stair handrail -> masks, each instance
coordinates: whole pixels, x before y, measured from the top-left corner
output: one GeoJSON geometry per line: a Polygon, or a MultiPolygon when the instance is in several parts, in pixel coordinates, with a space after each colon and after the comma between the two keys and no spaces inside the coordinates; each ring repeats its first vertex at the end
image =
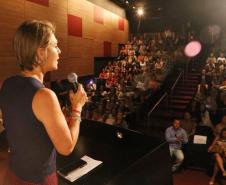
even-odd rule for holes
{"type": "Polygon", "coordinates": [[[174,87],[175,88],[177,84],[184,72],[184,70],[182,70],[174,83],[170,90],[170,94],[174,91],[174,87]]]}
{"type": "Polygon", "coordinates": [[[182,70],[178,76],[176,80],[171,88],[169,92],[165,92],[153,107],[148,113],[148,121],[149,119],[148,124],[149,126],[149,121],[151,120],[149,120],[153,111],[155,110],[165,97],[168,97],[168,104],[169,102],[170,96],[172,93],[175,87],[180,79],[183,74],[184,76],[184,70],[182,70]]]}
{"type": "Polygon", "coordinates": [[[161,102],[168,94],[169,93],[165,92],[158,101],[148,113],[148,118],[150,118],[150,116],[152,113],[161,102]]]}

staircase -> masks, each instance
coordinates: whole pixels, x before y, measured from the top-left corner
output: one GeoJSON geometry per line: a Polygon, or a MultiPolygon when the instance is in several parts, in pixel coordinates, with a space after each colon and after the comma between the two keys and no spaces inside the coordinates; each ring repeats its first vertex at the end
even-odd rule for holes
{"type": "Polygon", "coordinates": [[[199,77],[200,73],[198,69],[197,71],[189,71],[185,77],[178,82],[174,89],[158,106],[151,114],[148,124],[151,130],[155,132],[158,130],[159,131],[163,131],[172,124],[172,119],[175,118],[183,118],[183,115],[191,101],[197,90],[197,88],[199,81],[199,77]]]}

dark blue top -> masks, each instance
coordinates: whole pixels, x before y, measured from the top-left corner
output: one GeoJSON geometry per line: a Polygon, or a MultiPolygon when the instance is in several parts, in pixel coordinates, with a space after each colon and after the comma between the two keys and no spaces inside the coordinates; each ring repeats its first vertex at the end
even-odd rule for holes
{"type": "Polygon", "coordinates": [[[11,169],[17,176],[25,181],[36,183],[41,183],[46,176],[53,172],[56,168],[56,153],[53,145],[42,123],[38,121],[34,114],[32,110],[32,101],[35,94],[40,88],[44,88],[43,84],[34,78],[18,76],[14,76],[9,78],[4,82],[0,92],[0,109],[2,110],[4,125],[6,129],[7,137],[9,144],[10,152],[9,156],[10,166],[11,169]]]}

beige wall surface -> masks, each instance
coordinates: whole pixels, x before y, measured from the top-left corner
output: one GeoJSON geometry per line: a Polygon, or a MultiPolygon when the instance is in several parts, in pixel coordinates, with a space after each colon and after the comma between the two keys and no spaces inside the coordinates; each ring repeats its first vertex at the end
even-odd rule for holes
{"type": "MultiPolygon", "coordinates": [[[[62,52],[60,58],[59,69],[56,71],[51,73],[51,80],[60,79],[64,79],[68,73],[73,71],[82,76],[93,74],[93,63],[94,57],[102,57],[104,54],[104,41],[111,42],[111,52],[112,56],[117,56],[118,52],[118,43],[126,43],[128,40],[129,25],[128,21],[121,16],[112,12],[87,0],[49,0],[49,6],[42,5],[26,0],[15,0],[11,1],[1,1],[0,4],[0,85],[4,79],[19,72],[19,70],[12,48],[12,39],[16,29],[24,20],[36,19],[37,20],[47,20],[53,22],[56,26],[56,34],[60,48],[62,52]],[[82,18],[82,37],[79,37],[68,35],[68,20],[67,15],[70,14],[82,18]],[[103,24],[99,23],[94,20],[94,11],[95,7],[99,8],[103,13],[103,24]],[[123,18],[124,20],[124,30],[119,30],[118,21],[123,18]]],[[[107,6],[117,10],[122,13],[124,11],[110,2],[107,6]]]]}

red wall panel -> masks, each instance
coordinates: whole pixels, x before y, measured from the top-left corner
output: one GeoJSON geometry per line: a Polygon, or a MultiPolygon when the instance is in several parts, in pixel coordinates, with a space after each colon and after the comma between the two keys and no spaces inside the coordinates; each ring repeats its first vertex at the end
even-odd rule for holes
{"type": "Polygon", "coordinates": [[[72,15],[68,14],[68,35],[80,37],[82,37],[82,18],[72,15]]]}
{"type": "Polygon", "coordinates": [[[108,57],[111,56],[111,52],[112,48],[111,42],[105,41],[104,42],[104,57],[108,57]]]}
{"type": "Polygon", "coordinates": [[[123,18],[119,18],[118,23],[118,29],[122,31],[124,31],[124,23],[125,25],[124,20],[123,18]]]}
{"type": "Polygon", "coordinates": [[[48,7],[49,5],[49,0],[28,0],[26,1],[30,1],[41,5],[46,6],[48,7]]]}
{"type": "Polygon", "coordinates": [[[94,21],[97,23],[104,24],[104,10],[101,8],[97,6],[94,6],[94,21]]]}

